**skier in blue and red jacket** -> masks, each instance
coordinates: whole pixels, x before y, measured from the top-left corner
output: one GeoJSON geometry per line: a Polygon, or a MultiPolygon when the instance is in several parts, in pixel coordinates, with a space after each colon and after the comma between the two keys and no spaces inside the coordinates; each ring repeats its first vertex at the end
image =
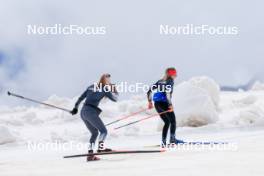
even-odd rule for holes
{"type": "Polygon", "coordinates": [[[167,68],[165,72],[165,76],[160,80],[159,80],[154,84],[151,87],[147,93],[147,96],[149,104],[148,106],[150,110],[153,106],[152,100],[154,101],[154,105],[157,112],[160,113],[164,112],[169,110],[169,112],[161,114],[160,115],[160,116],[164,123],[164,126],[162,132],[162,146],[166,146],[167,135],[169,127],[170,127],[170,142],[171,144],[175,144],[179,141],[176,138],[175,134],[176,130],[176,120],[171,99],[172,97],[174,82],[174,80],[177,76],[177,72],[175,68],[171,67],[172,68],[167,68]],[[152,92],[155,90],[153,97],[152,96],[152,92]]]}

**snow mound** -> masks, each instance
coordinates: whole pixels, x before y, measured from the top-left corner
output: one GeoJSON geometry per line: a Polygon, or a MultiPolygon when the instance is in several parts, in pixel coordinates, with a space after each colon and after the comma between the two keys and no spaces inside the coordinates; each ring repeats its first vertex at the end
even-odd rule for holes
{"type": "Polygon", "coordinates": [[[43,121],[37,118],[37,114],[34,112],[28,112],[26,113],[20,117],[24,122],[24,123],[33,124],[31,125],[39,124],[43,123],[43,121]]]}
{"type": "Polygon", "coordinates": [[[211,123],[215,123],[218,119],[218,115],[217,111],[219,100],[220,100],[219,95],[219,86],[212,79],[205,77],[197,77],[190,80],[191,81],[184,82],[176,86],[173,99],[173,103],[175,108],[175,114],[176,112],[178,126],[192,126],[194,127],[206,125],[211,123]]]}
{"type": "MultiPolygon", "coordinates": [[[[49,97],[48,100],[45,101],[45,103],[46,103],[57,106],[62,107],[69,107],[69,104],[70,106],[73,102],[73,100],[72,99],[59,97],[57,95],[53,95],[49,97]]],[[[43,105],[40,107],[49,108],[51,108],[43,105]]]]}
{"type": "Polygon", "coordinates": [[[101,116],[108,118],[119,118],[122,116],[123,116],[136,112],[146,108],[147,107],[147,103],[146,96],[135,96],[127,100],[120,101],[116,103],[111,102],[111,101],[106,99],[106,101],[105,101],[100,104],[100,108],[103,109],[101,116]]]}
{"type": "Polygon", "coordinates": [[[14,142],[16,141],[16,137],[12,134],[8,128],[4,126],[0,126],[0,145],[2,145],[8,143],[14,142]]]}
{"type": "MultiPolygon", "coordinates": [[[[264,95],[262,91],[232,92],[220,92],[219,86],[213,79],[206,77],[195,77],[179,84],[175,87],[172,99],[177,121],[177,126],[181,126],[197,127],[212,124],[216,126],[247,126],[251,127],[256,126],[264,126],[264,95]]],[[[88,142],[90,134],[80,117],[80,113],[74,116],[66,112],[56,109],[37,105],[30,107],[22,106],[10,108],[11,107],[0,107],[0,144],[29,140],[32,141],[58,141],[62,142],[69,141],[73,141],[88,142]],[[19,135],[16,134],[16,130],[19,131],[19,135]]],[[[131,125],[119,130],[112,130],[114,128],[158,113],[153,108],[112,125],[107,127],[109,132],[109,139],[124,136],[139,136],[148,134],[152,134],[156,131],[162,129],[163,123],[158,115],[145,121],[131,125]]],[[[134,96],[128,99],[119,101],[115,103],[105,99],[100,103],[100,107],[103,111],[100,115],[105,124],[141,110],[147,108],[146,94],[134,96]]],[[[72,99],[66,98],[61,98],[56,96],[52,96],[45,102],[67,109],[72,109],[78,97],[72,99]]]]}
{"type": "Polygon", "coordinates": [[[194,77],[189,80],[189,81],[193,86],[198,87],[202,89],[207,92],[210,97],[215,105],[216,106],[218,106],[220,99],[220,87],[214,80],[210,78],[205,76],[200,76],[202,77],[194,77]]]}
{"type": "Polygon", "coordinates": [[[236,105],[242,106],[246,106],[254,104],[256,101],[257,103],[258,98],[254,95],[248,95],[238,100],[234,100],[233,103],[236,105]]]}
{"type": "Polygon", "coordinates": [[[257,91],[264,90],[264,83],[262,83],[258,81],[254,83],[251,89],[252,90],[257,91]]]}
{"type": "Polygon", "coordinates": [[[236,118],[235,116],[234,123],[237,125],[243,126],[254,125],[259,125],[263,126],[264,124],[264,112],[260,107],[256,106],[252,106],[246,110],[242,110],[236,118]]]}

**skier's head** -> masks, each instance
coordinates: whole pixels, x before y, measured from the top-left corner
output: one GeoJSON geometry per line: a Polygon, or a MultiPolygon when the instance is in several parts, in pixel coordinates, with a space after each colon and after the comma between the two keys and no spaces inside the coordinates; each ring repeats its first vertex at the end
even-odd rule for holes
{"type": "Polygon", "coordinates": [[[105,74],[103,74],[100,78],[98,85],[103,85],[101,86],[110,85],[111,84],[111,80],[110,79],[111,75],[107,73],[105,74]]]}
{"type": "Polygon", "coordinates": [[[169,67],[171,68],[167,68],[165,72],[165,78],[168,79],[168,78],[175,79],[177,76],[177,70],[173,67],[169,67]]]}

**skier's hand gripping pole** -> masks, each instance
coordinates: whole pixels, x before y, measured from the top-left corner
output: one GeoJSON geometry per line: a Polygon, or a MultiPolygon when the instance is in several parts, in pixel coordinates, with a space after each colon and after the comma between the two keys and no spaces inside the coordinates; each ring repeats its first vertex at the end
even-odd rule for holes
{"type": "Polygon", "coordinates": [[[55,105],[48,104],[43,102],[40,102],[40,101],[25,97],[14,93],[12,93],[8,91],[7,94],[10,96],[16,97],[22,99],[30,101],[36,103],[44,105],[50,107],[58,109],[65,111],[69,113],[71,113],[71,111],[67,109],[55,106],[55,105]]]}
{"type": "Polygon", "coordinates": [[[121,126],[114,128],[115,130],[128,126],[132,125],[145,120],[149,119],[153,117],[160,116],[158,115],[164,114],[172,111],[170,110],[166,110],[168,111],[162,111],[164,112],[154,114],[146,117],[145,118],[134,121],[121,126]]]}

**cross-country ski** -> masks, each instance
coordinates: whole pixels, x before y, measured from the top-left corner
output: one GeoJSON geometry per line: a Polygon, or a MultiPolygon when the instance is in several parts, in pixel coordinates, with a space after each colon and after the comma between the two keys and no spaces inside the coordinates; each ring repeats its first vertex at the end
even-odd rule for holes
{"type": "Polygon", "coordinates": [[[92,153],[84,154],[74,155],[64,156],[64,158],[70,158],[83,157],[87,157],[97,155],[110,155],[127,154],[141,154],[154,153],[158,153],[165,152],[165,150],[123,150],[117,151],[119,150],[113,150],[115,151],[105,152],[92,153]]]}
{"type": "Polygon", "coordinates": [[[197,142],[199,141],[192,142],[180,141],[180,142],[169,144],[163,145],[165,144],[149,145],[143,146],[146,148],[152,148],[152,147],[154,148],[159,147],[164,148],[168,148],[177,146],[182,145],[227,145],[230,143],[226,142],[197,142]]]}

